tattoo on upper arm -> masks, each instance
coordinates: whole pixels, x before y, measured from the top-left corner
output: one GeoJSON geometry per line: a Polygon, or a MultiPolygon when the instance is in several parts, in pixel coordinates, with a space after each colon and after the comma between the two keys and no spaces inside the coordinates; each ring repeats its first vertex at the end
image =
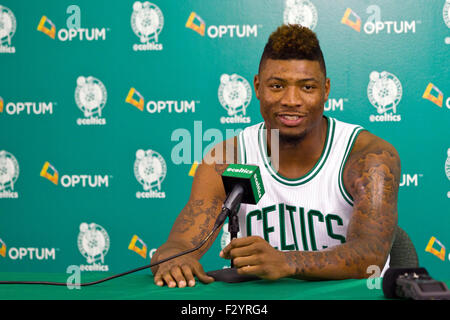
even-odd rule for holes
{"type": "Polygon", "coordinates": [[[221,176],[228,166],[228,164],[215,164],[214,167],[215,170],[218,175],[221,176]]]}
{"type": "Polygon", "coordinates": [[[353,216],[349,224],[347,238],[348,240],[365,238],[369,241],[360,242],[365,244],[365,248],[357,248],[361,255],[367,254],[367,252],[380,256],[384,255],[390,250],[397,222],[397,202],[400,174],[400,161],[396,151],[391,147],[379,146],[375,145],[361,155],[357,155],[349,165],[346,175],[349,190],[354,199],[354,209],[353,216]]]}
{"type": "Polygon", "coordinates": [[[399,185],[400,171],[400,164],[398,156],[393,150],[379,149],[366,153],[349,164],[349,168],[346,172],[346,177],[349,184],[350,191],[354,198],[370,196],[372,200],[378,203],[382,198],[389,198],[385,200],[396,200],[399,185]]]}

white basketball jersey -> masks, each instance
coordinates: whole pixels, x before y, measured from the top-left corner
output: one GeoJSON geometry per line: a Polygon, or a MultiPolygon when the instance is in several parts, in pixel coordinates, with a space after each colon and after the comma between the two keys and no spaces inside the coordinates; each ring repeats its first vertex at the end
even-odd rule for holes
{"type": "Polygon", "coordinates": [[[322,250],[346,242],[347,229],[353,210],[353,199],[345,189],[343,182],[343,169],[358,134],[364,129],[360,126],[349,124],[327,117],[328,124],[325,145],[321,155],[315,166],[305,175],[297,179],[291,179],[281,176],[273,167],[267,154],[266,131],[264,122],[245,128],[238,136],[238,145],[240,163],[258,165],[260,169],[265,193],[257,205],[241,204],[238,214],[240,225],[240,237],[258,235],[270,243],[274,248],[284,251],[292,250],[309,251],[322,250]]]}

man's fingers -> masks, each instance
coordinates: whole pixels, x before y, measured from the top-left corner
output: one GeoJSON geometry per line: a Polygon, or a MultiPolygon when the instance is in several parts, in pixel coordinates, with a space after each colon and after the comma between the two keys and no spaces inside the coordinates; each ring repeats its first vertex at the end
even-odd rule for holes
{"type": "Polygon", "coordinates": [[[258,250],[256,246],[254,245],[250,245],[248,246],[236,248],[232,248],[229,252],[228,254],[230,257],[230,259],[234,259],[238,257],[245,257],[252,256],[258,254],[258,250]]]}
{"type": "Polygon", "coordinates": [[[186,286],[186,280],[182,271],[180,267],[178,266],[173,266],[170,270],[172,276],[175,280],[178,285],[178,287],[182,288],[186,286]]]}
{"type": "Polygon", "coordinates": [[[251,246],[260,241],[265,241],[265,240],[258,236],[248,236],[250,237],[239,238],[233,239],[220,253],[221,258],[229,259],[231,258],[230,253],[231,250],[239,248],[243,248],[246,247],[251,246]]]}
{"type": "Polygon", "coordinates": [[[162,274],[162,277],[164,281],[167,285],[167,286],[171,288],[176,287],[176,283],[169,272],[166,272],[162,274]]]}
{"type": "Polygon", "coordinates": [[[214,278],[211,277],[206,274],[200,264],[199,264],[194,268],[194,272],[197,277],[202,283],[206,283],[207,284],[213,282],[214,282],[214,278]]]}
{"type": "Polygon", "coordinates": [[[260,275],[261,271],[261,267],[260,266],[256,266],[249,265],[245,266],[237,268],[237,273],[243,275],[256,275],[256,276],[260,275]]]}
{"type": "Polygon", "coordinates": [[[238,257],[233,259],[233,265],[238,268],[241,267],[257,265],[261,264],[260,263],[257,256],[248,256],[244,257],[238,257]]]}
{"type": "Polygon", "coordinates": [[[197,260],[186,258],[188,259],[181,260],[176,263],[172,263],[166,264],[160,267],[156,273],[154,277],[154,281],[156,285],[161,286],[165,284],[170,288],[178,287],[182,288],[188,286],[193,287],[196,283],[196,277],[203,283],[207,284],[213,282],[214,278],[210,277],[205,273],[201,264],[197,260]]]}
{"type": "Polygon", "coordinates": [[[187,282],[187,285],[191,287],[195,285],[195,281],[194,276],[191,269],[191,266],[185,264],[181,266],[181,269],[184,275],[187,282]]]}
{"type": "Polygon", "coordinates": [[[161,273],[157,272],[154,278],[154,283],[159,286],[163,286],[164,284],[164,282],[162,278],[161,273]]]}

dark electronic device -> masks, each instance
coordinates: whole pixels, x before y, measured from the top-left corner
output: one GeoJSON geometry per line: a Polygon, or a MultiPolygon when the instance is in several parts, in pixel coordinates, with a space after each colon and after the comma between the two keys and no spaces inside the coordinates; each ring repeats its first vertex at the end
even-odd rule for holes
{"type": "Polygon", "coordinates": [[[425,268],[389,268],[384,275],[383,280],[383,292],[386,298],[398,298],[420,300],[450,300],[450,292],[444,282],[439,281],[432,279],[425,268]]]}

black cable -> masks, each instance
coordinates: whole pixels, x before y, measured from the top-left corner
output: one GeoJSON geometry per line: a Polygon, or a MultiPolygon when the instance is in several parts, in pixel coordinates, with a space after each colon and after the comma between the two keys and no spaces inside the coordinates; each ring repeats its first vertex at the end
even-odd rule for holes
{"type": "MultiPolygon", "coordinates": [[[[74,284],[75,286],[79,286],[81,287],[93,285],[101,283],[110,280],[123,276],[155,266],[162,263],[197,250],[204,245],[218,228],[222,225],[223,221],[219,222],[221,223],[216,222],[212,231],[207,235],[205,239],[200,242],[197,246],[193,248],[174,255],[151,264],[144,266],[109,277],[95,281],[86,283],[74,284]]],[[[67,283],[57,282],[35,281],[0,281],[0,284],[27,284],[44,285],[67,286],[67,283]]]]}

